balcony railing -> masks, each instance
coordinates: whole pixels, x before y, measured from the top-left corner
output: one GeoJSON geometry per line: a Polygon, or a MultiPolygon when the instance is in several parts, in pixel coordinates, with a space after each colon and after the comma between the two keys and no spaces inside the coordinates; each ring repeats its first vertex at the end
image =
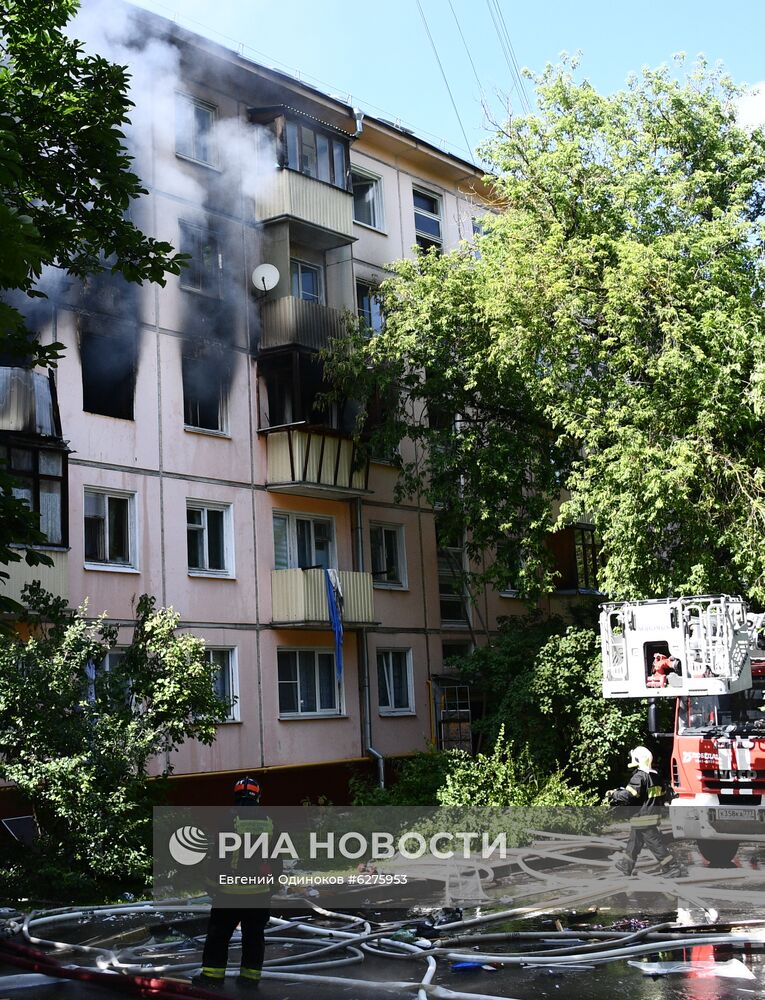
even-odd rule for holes
{"type": "Polygon", "coordinates": [[[23,558],[18,562],[8,564],[5,569],[9,576],[8,580],[0,587],[0,593],[22,604],[22,590],[25,585],[37,580],[45,590],[57,597],[69,600],[68,576],[68,551],[46,550],[46,554],[51,557],[53,562],[52,566],[41,565],[29,566],[23,558]]]}
{"type": "Polygon", "coordinates": [[[353,197],[349,192],[287,168],[277,170],[260,189],[257,200],[258,217],[265,223],[284,218],[291,218],[333,234],[332,245],[343,245],[353,240],[353,197]]]}
{"type": "Polygon", "coordinates": [[[345,331],[342,315],[338,310],[317,303],[296,298],[292,296],[285,296],[268,301],[263,301],[261,314],[262,324],[260,343],[260,351],[276,348],[297,345],[315,350],[319,350],[327,346],[331,338],[342,336],[345,331]]]}
{"type": "MultiPolygon", "coordinates": [[[[323,569],[289,569],[272,571],[272,624],[329,627],[330,623],[326,592],[325,573],[323,569]]],[[[373,580],[372,575],[367,573],[338,571],[343,597],[343,621],[346,627],[374,623],[373,580]]]]}
{"type": "Polygon", "coordinates": [[[357,449],[353,440],[335,431],[324,428],[287,427],[265,430],[261,432],[267,436],[267,488],[274,492],[287,492],[310,496],[325,496],[332,493],[361,494],[368,492],[369,464],[365,461],[359,463],[357,449]]]}

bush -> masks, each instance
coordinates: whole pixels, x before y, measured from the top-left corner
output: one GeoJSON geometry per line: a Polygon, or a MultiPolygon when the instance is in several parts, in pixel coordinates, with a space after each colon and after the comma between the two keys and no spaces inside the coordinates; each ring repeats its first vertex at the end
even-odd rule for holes
{"type": "Polygon", "coordinates": [[[439,751],[432,747],[427,750],[393,763],[393,781],[383,790],[369,777],[355,775],[348,781],[352,805],[359,806],[435,806],[438,801],[437,795],[452,764],[455,751],[439,751]]]}
{"type": "Polygon", "coordinates": [[[566,626],[560,618],[523,617],[505,620],[500,637],[489,646],[477,648],[471,656],[458,662],[458,669],[466,681],[483,690],[488,713],[476,728],[493,742],[502,729],[513,746],[526,747],[537,775],[552,775],[564,769],[568,783],[598,792],[622,780],[629,747],[645,741],[645,710],[642,705],[604,700],[602,693],[602,673],[598,633],[592,628],[566,626]]]}

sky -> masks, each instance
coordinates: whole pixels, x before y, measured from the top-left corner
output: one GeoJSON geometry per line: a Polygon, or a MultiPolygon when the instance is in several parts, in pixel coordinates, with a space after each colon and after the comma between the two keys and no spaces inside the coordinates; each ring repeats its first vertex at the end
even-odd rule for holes
{"type": "MultiPolygon", "coordinates": [[[[630,73],[672,62],[673,54],[683,51],[691,59],[702,52],[712,64],[720,59],[735,81],[755,85],[765,79],[765,50],[762,44],[765,10],[762,0],[741,0],[723,5],[709,0],[646,0],[624,4],[614,0],[556,0],[522,4],[514,0],[385,0],[381,3],[353,3],[343,0],[142,0],[131,2],[177,20],[184,26],[239,50],[250,59],[292,74],[377,116],[400,122],[430,141],[466,158],[491,131],[482,105],[487,105],[493,119],[501,122],[508,99],[516,112],[523,111],[523,96],[511,70],[513,62],[538,72],[565,53],[581,53],[579,74],[604,93],[620,89],[630,73]]],[[[765,84],[749,110],[765,117],[765,84]]],[[[526,80],[524,95],[533,103],[533,84],[526,80]]]]}

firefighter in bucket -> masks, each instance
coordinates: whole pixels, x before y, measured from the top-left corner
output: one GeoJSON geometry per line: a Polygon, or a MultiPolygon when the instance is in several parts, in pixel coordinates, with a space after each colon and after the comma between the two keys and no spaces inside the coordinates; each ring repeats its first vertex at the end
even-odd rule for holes
{"type": "Polygon", "coordinates": [[[642,745],[632,749],[629,766],[636,769],[626,786],[606,793],[610,805],[634,807],[637,811],[630,819],[630,835],[625,853],[616,863],[616,868],[627,876],[632,875],[638,856],[645,845],[659,862],[662,874],[680,878],[687,873],[669,850],[666,840],[659,827],[661,819],[662,808],[673,796],[672,790],[655,777],[657,773],[652,766],[653,758],[651,751],[642,745]]]}

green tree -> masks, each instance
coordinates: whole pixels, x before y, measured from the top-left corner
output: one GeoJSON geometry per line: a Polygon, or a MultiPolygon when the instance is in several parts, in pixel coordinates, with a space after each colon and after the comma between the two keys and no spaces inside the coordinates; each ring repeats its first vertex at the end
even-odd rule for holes
{"type": "Polygon", "coordinates": [[[617,94],[602,95],[565,68],[548,69],[537,80],[538,114],[511,119],[483,151],[492,167],[499,210],[477,242],[478,256],[467,248],[440,258],[432,253],[398,266],[382,290],[386,327],[383,334],[338,357],[338,378],[395,383],[403,394],[389,431],[427,444],[417,464],[404,462],[404,486],[415,482],[470,532],[478,548],[495,549],[493,576],[514,575],[520,548],[522,588],[550,580],[538,537],[553,525],[594,519],[606,559],[601,585],[614,598],[642,598],[682,592],[741,592],[765,602],[765,312],[763,308],[763,205],[765,197],[765,134],[745,132],[736,122],[737,89],[724,75],[700,62],[680,81],[667,68],[645,72],[617,94]],[[432,388],[457,420],[442,440],[433,422],[423,429],[431,371],[438,373],[432,388]],[[561,511],[545,504],[560,486],[564,489],[561,511]]]}
{"type": "MultiPolygon", "coordinates": [[[[26,327],[19,301],[45,296],[38,284],[45,267],[52,267],[77,279],[107,269],[132,282],[152,281],[163,285],[167,274],[179,274],[183,259],[169,244],[144,236],[126,216],[131,201],[146,192],[133,170],[122,132],[132,105],[127,96],[128,70],[97,56],[85,55],[81,43],[66,36],[63,29],[79,7],[78,0],[5,0],[0,9],[0,352],[21,365],[51,365],[60,354],[61,344],[41,344],[26,327]]],[[[12,494],[12,480],[0,472],[0,564],[20,559],[9,543],[44,543],[37,521],[12,494]]],[[[26,555],[31,564],[42,560],[32,549],[26,555]]]]}
{"type": "Polygon", "coordinates": [[[145,882],[151,867],[151,805],[157,800],[157,781],[148,779],[148,765],[156,760],[168,775],[167,755],[188,738],[210,745],[228,709],[214,694],[213,667],[205,657],[204,640],[177,632],[178,616],[172,609],[156,609],[154,598],[139,598],[132,642],[107,668],[107,655],[117,644],[117,628],[103,619],[89,620],[84,608],[74,613],[65,611],[65,603],[33,585],[23,595],[31,610],[28,621],[29,637],[7,636],[0,638],[0,778],[14,783],[31,803],[41,836],[27,870],[39,861],[69,873],[73,879],[145,882]]]}
{"type": "Polygon", "coordinates": [[[476,725],[493,744],[501,730],[515,747],[527,747],[539,776],[553,775],[561,769],[576,786],[602,791],[623,775],[629,748],[645,741],[646,706],[602,699],[602,673],[598,636],[594,629],[568,626],[559,618],[515,617],[504,620],[499,638],[487,646],[479,647],[468,657],[458,662],[458,669],[466,681],[484,693],[485,717],[476,725]]]}

